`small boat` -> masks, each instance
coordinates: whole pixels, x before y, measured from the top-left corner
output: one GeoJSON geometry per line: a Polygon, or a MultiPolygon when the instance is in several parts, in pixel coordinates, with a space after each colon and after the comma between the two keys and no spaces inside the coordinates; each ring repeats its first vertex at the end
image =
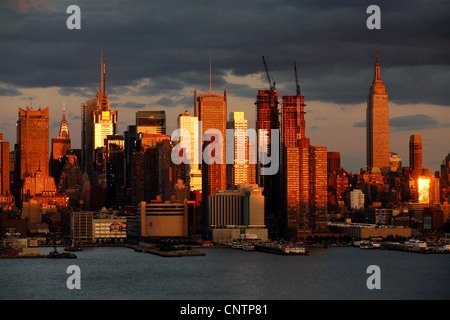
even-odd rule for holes
{"type": "Polygon", "coordinates": [[[248,251],[253,251],[255,250],[255,246],[250,244],[244,244],[243,246],[243,250],[248,251]]]}
{"type": "Polygon", "coordinates": [[[375,243],[371,241],[367,240],[362,240],[360,244],[360,249],[374,249],[379,248],[382,246],[378,243],[375,243]]]}
{"type": "Polygon", "coordinates": [[[419,248],[425,248],[427,247],[427,243],[425,241],[421,241],[416,239],[410,239],[405,243],[408,247],[419,248]]]}
{"type": "Polygon", "coordinates": [[[283,251],[284,251],[285,254],[296,255],[305,255],[309,254],[308,250],[304,247],[292,246],[287,246],[289,247],[285,247],[283,251]]]}
{"type": "Polygon", "coordinates": [[[232,247],[232,248],[237,249],[243,249],[243,244],[242,244],[238,242],[233,242],[232,247]]]}

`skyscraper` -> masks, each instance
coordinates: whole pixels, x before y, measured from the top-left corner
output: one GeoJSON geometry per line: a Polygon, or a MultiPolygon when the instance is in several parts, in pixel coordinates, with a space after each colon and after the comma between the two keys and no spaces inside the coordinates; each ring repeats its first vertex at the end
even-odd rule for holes
{"type": "Polygon", "coordinates": [[[103,60],[103,54],[101,54],[101,90],[97,89],[97,97],[82,104],[82,158],[83,170],[87,172],[88,176],[92,181],[94,173],[95,150],[105,146],[104,142],[108,135],[113,135],[116,133],[117,111],[110,111],[109,99],[105,89],[106,76],[105,63],[103,60]]]}
{"type": "Polygon", "coordinates": [[[410,136],[409,149],[409,154],[410,168],[414,171],[421,173],[423,167],[422,166],[422,142],[421,135],[412,135],[410,136]]]}
{"type": "Polygon", "coordinates": [[[202,177],[200,167],[200,161],[198,152],[200,149],[200,144],[198,132],[199,128],[199,124],[198,117],[192,116],[188,111],[179,115],[178,120],[178,128],[181,129],[187,130],[190,136],[191,146],[190,144],[191,153],[189,156],[190,160],[190,164],[186,164],[185,177],[184,181],[185,185],[189,186],[190,191],[202,190],[202,177]]]}
{"type": "Polygon", "coordinates": [[[284,216],[279,220],[283,225],[284,236],[295,237],[304,237],[312,232],[316,232],[326,230],[327,215],[328,211],[327,204],[327,148],[310,145],[310,139],[306,137],[305,123],[304,98],[300,91],[300,87],[297,80],[297,95],[283,96],[281,111],[281,159],[280,163],[281,171],[280,183],[282,194],[281,208],[284,216]]]}
{"type": "Polygon", "coordinates": [[[389,119],[388,96],[386,93],[385,87],[381,79],[380,70],[380,66],[378,58],[378,46],[377,44],[376,54],[376,58],[374,74],[374,78],[371,85],[367,101],[366,122],[367,165],[369,168],[376,167],[381,169],[390,167],[389,158],[389,119]]]}
{"type": "Polygon", "coordinates": [[[0,195],[8,195],[10,192],[10,146],[9,142],[3,140],[3,135],[0,131],[0,195]]]}
{"type": "MultiPolygon", "coordinates": [[[[195,90],[195,116],[201,121],[202,133],[202,150],[204,151],[205,141],[207,145],[213,142],[218,145],[220,141],[222,147],[221,154],[217,154],[220,150],[216,149],[211,156],[216,157],[220,157],[221,163],[217,163],[217,171],[211,173],[212,175],[209,179],[211,183],[209,190],[209,194],[213,194],[218,190],[224,190],[226,187],[226,135],[227,101],[227,91],[225,90],[223,94],[216,92],[205,92],[197,96],[197,90],[195,90]],[[208,134],[205,140],[205,134],[209,129],[214,129],[218,133],[208,134]],[[217,140],[221,138],[221,141],[217,140]]],[[[204,160],[205,155],[201,156],[204,160]]]]}
{"type": "MultiPolygon", "coordinates": [[[[254,153],[250,155],[250,151],[254,152],[255,150],[249,149],[248,122],[244,116],[244,112],[230,112],[230,118],[227,122],[227,129],[232,129],[234,133],[234,150],[228,150],[228,153],[231,153],[234,163],[227,163],[227,185],[229,189],[231,189],[238,185],[248,184],[252,185],[256,183],[255,177],[256,171],[255,167],[256,163],[256,156],[252,162],[250,157],[257,155],[254,153]]],[[[256,136],[254,142],[256,144],[256,136]]]]}
{"type": "Polygon", "coordinates": [[[124,140],[123,135],[116,135],[107,136],[105,143],[106,145],[106,182],[107,186],[106,203],[109,207],[123,205],[125,200],[121,198],[124,194],[125,178],[125,163],[124,140]]]}
{"type": "Polygon", "coordinates": [[[49,176],[49,108],[33,110],[28,107],[25,110],[19,107],[19,118],[17,122],[17,131],[18,159],[19,163],[17,168],[19,173],[19,177],[22,181],[27,174],[33,176],[36,171],[41,170],[44,176],[49,176]]]}
{"type": "Polygon", "coordinates": [[[274,175],[262,175],[261,171],[266,166],[261,163],[260,153],[265,152],[272,157],[271,151],[272,147],[271,134],[271,130],[280,130],[280,124],[278,104],[278,93],[274,87],[269,90],[263,89],[258,91],[255,104],[257,115],[256,125],[257,135],[257,153],[258,157],[256,167],[256,177],[258,185],[263,188],[263,192],[265,204],[265,224],[267,225],[270,236],[274,238],[281,236],[281,218],[280,205],[279,182],[280,177],[278,172],[274,175]]]}
{"type": "Polygon", "coordinates": [[[201,122],[201,133],[202,163],[201,167],[202,173],[202,219],[203,231],[206,232],[208,223],[208,197],[214,195],[217,191],[226,189],[226,132],[227,110],[227,90],[223,93],[210,91],[197,95],[197,89],[194,93],[195,105],[195,115],[201,122]],[[214,130],[214,132],[206,134],[208,130],[214,130]],[[214,158],[209,160],[205,158],[214,158]]]}

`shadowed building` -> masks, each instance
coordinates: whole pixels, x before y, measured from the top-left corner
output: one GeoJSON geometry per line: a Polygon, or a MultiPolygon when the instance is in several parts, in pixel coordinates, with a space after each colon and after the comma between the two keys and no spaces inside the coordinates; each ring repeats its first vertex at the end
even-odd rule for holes
{"type": "Polygon", "coordinates": [[[420,173],[421,173],[423,167],[422,166],[422,142],[421,135],[411,135],[410,137],[409,150],[409,154],[410,168],[414,171],[420,173]]]}
{"type": "Polygon", "coordinates": [[[257,140],[258,148],[257,153],[258,157],[256,167],[256,177],[258,185],[263,188],[263,192],[265,204],[265,222],[271,237],[277,237],[281,235],[281,216],[280,209],[281,199],[279,195],[279,181],[280,177],[278,172],[274,175],[262,175],[260,171],[264,170],[266,165],[262,164],[260,157],[260,152],[266,152],[269,157],[271,157],[271,147],[272,143],[271,138],[271,130],[280,130],[280,124],[278,104],[278,93],[274,87],[269,90],[259,90],[255,103],[257,118],[256,122],[257,140]]]}
{"type": "Polygon", "coordinates": [[[58,183],[61,172],[63,166],[62,157],[63,159],[71,148],[71,140],[69,134],[68,125],[66,120],[65,111],[65,104],[63,107],[63,118],[60,127],[59,136],[52,139],[51,167],[50,167],[52,178],[53,176],[58,183]]]}

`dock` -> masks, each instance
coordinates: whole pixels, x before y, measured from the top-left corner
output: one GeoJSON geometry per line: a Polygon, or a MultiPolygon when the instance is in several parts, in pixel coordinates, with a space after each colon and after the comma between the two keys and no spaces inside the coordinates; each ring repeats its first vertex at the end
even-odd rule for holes
{"type": "Polygon", "coordinates": [[[450,253],[450,251],[445,248],[446,247],[436,246],[427,246],[423,247],[415,246],[411,246],[403,243],[393,242],[384,242],[382,243],[381,244],[381,249],[409,252],[417,253],[430,254],[435,254],[440,253],[444,254],[446,253],[450,253]]]}
{"type": "Polygon", "coordinates": [[[308,250],[304,247],[292,246],[272,245],[268,245],[258,244],[254,246],[256,251],[264,252],[281,255],[307,255],[309,254],[308,250]]]}
{"type": "Polygon", "coordinates": [[[137,252],[148,253],[156,255],[163,257],[173,257],[194,256],[204,256],[207,255],[203,252],[192,250],[173,250],[167,251],[159,250],[158,248],[150,246],[144,246],[141,245],[137,246],[127,246],[137,252]]]}

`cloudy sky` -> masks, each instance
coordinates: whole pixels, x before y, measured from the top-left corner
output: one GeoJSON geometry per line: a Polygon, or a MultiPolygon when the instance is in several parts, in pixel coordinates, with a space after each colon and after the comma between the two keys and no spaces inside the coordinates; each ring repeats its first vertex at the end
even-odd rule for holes
{"type": "Polygon", "coordinates": [[[373,77],[376,38],[378,40],[382,79],[389,96],[390,118],[390,151],[398,153],[405,166],[409,165],[408,151],[409,135],[422,134],[425,166],[434,173],[450,150],[450,1],[397,1],[271,0],[205,0],[97,1],[7,0],[0,2],[0,131],[12,146],[16,141],[15,125],[19,107],[50,108],[50,138],[57,136],[65,102],[73,147],[79,149],[81,140],[80,125],[81,103],[95,97],[95,91],[100,85],[100,53],[102,49],[106,65],[106,89],[110,96],[111,108],[119,113],[118,133],[123,133],[127,126],[133,124],[135,112],[139,110],[165,110],[168,116],[168,133],[175,129],[177,116],[186,110],[193,111],[194,89],[209,90],[209,59],[212,58],[212,91],[229,90],[228,111],[244,111],[250,127],[254,127],[256,110],[254,104],[258,90],[269,88],[261,56],[264,56],[280,96],[295,94],[295,80],[293,61],[297,63],[302,93],[306,100],[307,135],[313,144],[341,153],[343,167],[354,173],[365,167],[365,116],[367,96],[373,77]],[[365,24],[369,16],[365,11],[373,3],[381,8],[381,30],[369,30],[365,24]],[[70,16],[65,9],[73,3],[81,8],[81,30],[69,30],[65,23],[70,16]]]}

